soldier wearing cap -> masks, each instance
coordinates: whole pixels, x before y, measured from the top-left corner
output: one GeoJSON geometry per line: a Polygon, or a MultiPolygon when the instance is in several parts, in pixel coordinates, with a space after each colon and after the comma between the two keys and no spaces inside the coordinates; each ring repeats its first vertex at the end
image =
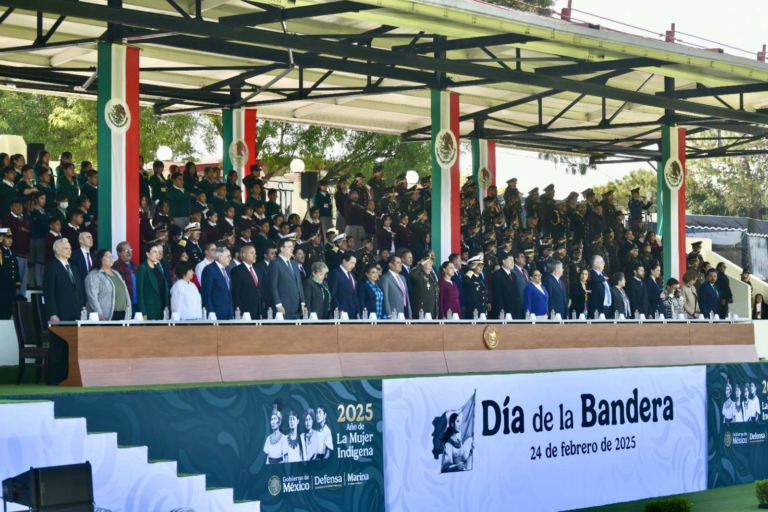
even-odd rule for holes
{"type": "Polygon", "coordinates": [[[614,273],[619,271],[620,267],[619,262],[620,262],[619,253],[620,255],[619,245],[616,240],[614,231],[607,230],[604,239],[603,244],[607,252],[607,258],[605,258],[605,269],[608,270],[604,272],[606,275],[610,272],[614,273]]]}
{"type": "MultiPolygon", "coordinates": [[[[374,202],[378,206],[384,196],[384,192],[386,185],[382,177],[384,168],[383,164],[377,163],[373,168],[372,175],[367,184],[370,189],[370,197],[374,202]]],[[[376,211],[377,215],[381,215],[382,212],[376,211]]],[[[363,205],[367,204],[367,200],[363,205]]]]}
{"type": "Polygon", "coordinates": [[[582,256],[582,250],[580,247],[576,247],[571,251],[571,255],[568,274],[570,283],[579,283],[581,272],[585,270],[589,271],[589,266],[582,256]]]}
{"type": "Polygon", "coordinates": [[[427,212],[428,218],[431,214],[432,189],[431,178],[430,176],[423,176],[420,181],[422,187],[420,191],[420,200],[422,208],[427,212]]]}
{"type": "Polygon", "coordinates": [[[384,190],[384,196],[378,204],[379,215],[387,214],[392,218],[394,225],[398,222],[400,213],[399,202],[396,197],[397,193],[396,189],[393,187],[389,187],[384,190]]]}
{"type": "Polygon", "coordinates": [[[491,273],[496,271],[500,267],[497,255],[497,243],[493,241],[489,241],[484,244],[484,265],[491,273]]]}
{"type": "Polygon", "coordinates": [[[0,319],[10,319],[12,316],[12,307],[17,291],[21,286],[21,279],[17,259],[11,248],[13,241],[13,234],[10,228],[0,228],[0,319]]]}
{"type": "Polygon", "coordinates": [[[463,206],[463,211],[466,212],[468,219],[479,219],[481,216],[480,205],[479,207],[478,199],[475,195],[471,195],[463,198],[462,204],[463,206]]]}
{"type": "Polygon", "coordinates": [[[645,238],[646,230],[642,220],[642,218],[636,218],[634,224],[629,228],[633,231],[636,240],[641,240],[645,238]]]}
{"type": "Polygon", "coordinates": [[[369,199],[369,193],[368,189],[365,184],[364,177],[363,173],[357,173],[353,182],[349,187],[350,193],[350,198],[353,191],[357,192],[357,198],[355,202],[359,205],[364,208],[367,204],[369,199]]]}
{"type": "Polygon", "coordinates": [[[483,313],[487,314],[490,310],[490,305],[488,291],[481,277],[485,265],[483,259],[479,254],[467,260],[468,269],[462,279],[462,285],[465,301],[465,309],[463,318],[473,318],[476,310],[478,316],[483,313]]]}
{"type": "Polygon", "coordinates": [[[419,311],[423,311],[425,315],[429,313],[433,319],[438,319],[438,310],[439,292],[437,279],[432,268],[433,261],[430,252],[426,251],[420,257],[417,264],[412,268],[411,277],[414,293],[414,299],[412,305],[412,309],[414,316],[418,319],[419,311]]]}
{"type": "Polygon", "coordinates": [[[536,254],[533,248],[527,248],[523,250],[523,252],[526,258],[525,269],[529,276],[537,269],[536,264],[536,254]]]}
{"type": "Polygon", "coordinates": [[[326,251],[322,244],[322,234],[321,227],[317,226],[307,232],[304,236],[307,241],[301,246],[305,254],[304,268],[311,270],[314,263],[321,262],[325,263],[326,255],[326,251]]]}
{"type": "Polygon", "coordinates": [[[325,254],[325,260],[330,272],[338,268],[341,264],[343,255],[348,249],[346,240],[346,236],[343,232],[330,239],[332,243],[331,247],[327,248],[325,254]]]}
{"type": "Polygon", "coordinates": [[[571,223],[570,227],[572,240],[583,244],[587,237],[587,221],[586,217],[587,205],[586,201],[577,203],[575,212],[571,219],[571,223]]]}
{"type": "Polygon", "coordinates": [[[702,241],[697,241],[692,244],[692,251],[688,255],[689,262],[691,257],[694,257],[699,261],[699,266],[704,262],[702,254],[701,256],[702,245],[702,241]]]}
{"type": "Polygon", "coordinates": [[[623,264],[623,271],[627,276],[635,270],[638,266],[643,264],[639,256],[639,250],[638,245],[632,244],[629,251],[624,258],[622,262],[623,264]]]}
{"type": "Polygon", "coordinates": [[[614,200],[613,190],[608,190],[602,194],[602,199],[600,203],[602,206],[602,214],[605,221],[607,225],[611,226],[615,219],[615,214],[616,210],[614,200]]]}
{"type": "Polygon", "coordinates": [[[481,216],[483,227],[483,231],[486,232],[493,229],[494,222],[496,214],[498,210],[495,208],[495,204],[496,198],[489,196],[487,196],[482,199],[484,207],[481,216]]]}
{"type": "Polygon", "coordinates": [[[554,192],[555,187],[554,184],[549,184],[544,190],[544,194],[539,199],[539,215],[544,222],[540,227],[543,233],[549,234],[550,230],[550,226],[548,222],[550,218],[551,214],[555,207],[554,192]]]}
{"type": "Polygon", "coordinates": [[[588,263],[594,255],[598,255],[606,259],[607,252],[603,244],[603,233],[596,233],[593,238],[591,243],[585,248],[584,253],[584,258],[588,263]]]}
{"type": "Polygon", "coordinates": [[[401,202],[402,198],[406,194],[408,190],[407,179],[407,175],[404,171],[396,177],[395,184],[396,194],[398,202],[401,202]]]}
{"type": "Polygon", "coordinates": [[[361,248],[355,252],[356,264],[353,272],[359,281],[363,278],[365,269],[370,263],[375,263],[376,259],[375,253],[373,251],[373,235],[366,235],[360,238],[361,248]]]}
{"type": "Polygon", "coordinates": [[[652,204],[646,197],[640,198],[640,186],[631,190],[631,198],[629,202],[630,222],[633,223],[638,218],[642,220],[644,211],[648,211],[652,205],[652,204]]]}
{"type": "MultiPolygon", "coordinates": [[[[609,225],[609,229],[610,229],[614,232],[616,236],[621,236],[625,227],[624,218],[624,213],[620,210],[615,210],[613,222],[609,225]]],[[[636,238],[638,238],[637,235],[636,233],[636,238]]]]}
{"type": "Polygon", "coordinates": [[[510,193],[505,192],[505,205],[503,209],[506,224],[512,226],[517,220],[518,226],[522,224],[522,206],[520,202],[520,197],[518,192],[516,189],[510,193]]]}
{"type": "Polygon", "coordinates": [[[179,241],[178,246],[183,248],[187,254],[190,262],[195,266],[204,259],[204,252],[199,243],[201,233],[200,230],[200,224],[195,222],[187,224],[184,229],[184,237],[179,241]]]}
{"type": "Polygon", "coordinates": [[[567,201],[561,200],[555,203],[554,209],[550,212],[549,219],[549,231],[554,239],[559,239],[569,236],[570,232],[570,222],[566,213],[567,207],[567,201]]]}
{"type": "Polygon", "coordinates": [[[469,250],[470,255],[474,255],[473,256],[482,251],[482,242],[480,239],[479,231],[480,225],[477,220],[468,221],[467,228],[467,235],[465,238],[465,242],[469,250]]]}
{"type": "Polygon", "coordinates": [[[517,188],[517,178],[512,178],[506,181],[507,187],[504,193],[503,198],[506,204],[510,203],[510,200],[515,196],[519,198],[520,194],[517,188]]]}
{"type": "Polygon", "coordinates": [[[526,215],[526,218],[530,218],[533,215],[538,215],[539,211],[539,190],[537,186],[530,191],[525,199],[524,207],[526,215]]]}
{"type": "Polygon", "coordinates": [[[603,215],[602,206],[600,203],[595,203],[594,208],[591,212],[589,210],[586,217],[587,229],[587,240],[592,242],[597,234],[602,235],[607,228],[603,215]]]}
{"type": "Polygon", "coordinates": [[[553,253],[553,246],[549,243],[544,243],[541,248],[539,257],[536,263],[536,268],[543,274],[548,271],[549,266],[553,259],[552,255],[553,253]]]}

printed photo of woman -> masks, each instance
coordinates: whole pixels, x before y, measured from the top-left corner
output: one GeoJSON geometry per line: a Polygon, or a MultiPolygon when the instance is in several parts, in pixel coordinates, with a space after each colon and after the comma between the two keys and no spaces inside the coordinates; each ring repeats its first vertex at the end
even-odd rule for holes
{"type": "Polygon", "coordinates": [[[284,462],[288,463],[299,462],[303,461],[303,447],[298,432],[299,417],[295,411],[291,410],[289,414],[289,427],[290,431],[286,437],[286,449],[284,462]]]}
{"type": "Polygon", "coordinates": [[[468,471],[472,469],[472,457],[474,446],[472,437],[467,438],[463,443],[461,437],[462,417],[457,413],[452,413],[449,419],[449,425],[443,436],[444,447],[441,468],[441,473],[468,471]]]}
{"type": "Polygon", "coordinates": [[[315,460],[317,456],[318,446],[318,440],[319,436],[317,432],[314,428],[315,413],[313,409],[309,408],[304,412],[304,418],[305,432],[301,434],[301,439],[303,451],[303,460],[306,462],[315,460]]]}
{"type": "Polygon", "coordinates": [[[285,436],[279,431],[282,421],[282,415],[279,410],[278,405],[280,404],[274,403],[270,417],[270,426],[272,431],[265,441],[264,447],[264,451],[267,456],[266,464],[278,464],[284,462],[285,454],[287,450],[287,446],[285,436]]]}
{"type": "Polygon", "coordinates": [[[317,455],[316,459],[321,460],[330,458],[333,452],[333,439],[331,430],[326,423],[327,419],[327,413],[324,407],[317,407],[316,419],[318,424],[317,438],[317,455]]]}

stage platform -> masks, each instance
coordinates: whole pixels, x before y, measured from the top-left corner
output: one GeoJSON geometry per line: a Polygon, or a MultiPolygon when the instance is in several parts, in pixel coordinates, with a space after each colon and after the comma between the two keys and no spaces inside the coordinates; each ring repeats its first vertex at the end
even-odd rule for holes
{"type": "Polygon", "coordinates": [[[64,322],[52,324],[53,342],[68,346],[68,374],[60,385],[79,387],[228,382],[407,375],[435,375],[514,371],[757,362],[754,328],[750,321],[653,321],[593,321],[491,322],[385,321],[374,323],[361,321],[269,322],[64,322]]]}

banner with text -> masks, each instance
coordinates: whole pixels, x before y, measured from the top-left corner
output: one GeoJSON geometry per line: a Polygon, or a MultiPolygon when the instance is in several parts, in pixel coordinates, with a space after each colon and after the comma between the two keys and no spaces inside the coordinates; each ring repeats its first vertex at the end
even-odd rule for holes
{"type": "Polygon", "coordinates": [[[748,483],[768,477],[768,365],[756,363],[743,364],[711,365],[707,367],[709,476],[708,487],[713,488],[748,483]]]}
{"type": "Polygon", "coordinates": [[[56,395],[49,397],[54,400],[57,416],[86,417],[90,431],[117,432],[119,443],[125,445],[147,445],[150,459],[177,460],[179,473],[205,474],[208,487],[233,487],[236,500],[258,500],[263,512],[298,510],[317,512],[342,512],[347,511],[384,512],[381,380],[363,380],[201,388],[132,392],[56,395]]]}
{"type": "Polygon", "coordinates": [[[467,376],[384,380],[383,385],[386,496],[387,510],[519,510],[558,511],[702,490],[706,489],[706,425],[705,366],[688,367],[627,369],[508,375],[467,376]]]}

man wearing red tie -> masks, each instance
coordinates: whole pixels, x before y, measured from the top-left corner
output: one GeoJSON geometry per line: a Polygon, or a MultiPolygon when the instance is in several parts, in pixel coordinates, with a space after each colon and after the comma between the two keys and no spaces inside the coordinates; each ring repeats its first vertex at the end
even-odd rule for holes
{"type": "Polygon", "coordinates": [[[232,302],[235,309],[240,309],[241,315],[249,313],[252,320],[256,320],[260,319],[262,308],[261,284],[254,268],[256,260],[256,253],[255,248],[251,245],[244,245],[241,250],[241,258],[242,264],[237,266],[231,271],[232,291],[232,302]]]}
{"type": "MultiPolygon", "coordinates": [[[[513,272],[515,262],[511,253],[503,252],[500,257],[499,262],[501,267],[491,275],[491,288],[493,291],[493,298],[491,315],[493,319],[498,319],[502,310],[505,315],[509,314],[516,318],[520,313],[523,304],[519,300],[519,295],[515,276],[513,272]]],[[[524,280],[524,276],[521,275],[517,280],[524,280]]]]}
{"type": "Polygon", "coordinates": [[[91,234],[87,232],[81,232],[78,237],[78,248],[72,250],[71,263],[77,270],[82,290],[86,289],[84,286],[85,277],[92,268],[95,255],[92,248],[94,244],[93,238],[91,234]]]}

